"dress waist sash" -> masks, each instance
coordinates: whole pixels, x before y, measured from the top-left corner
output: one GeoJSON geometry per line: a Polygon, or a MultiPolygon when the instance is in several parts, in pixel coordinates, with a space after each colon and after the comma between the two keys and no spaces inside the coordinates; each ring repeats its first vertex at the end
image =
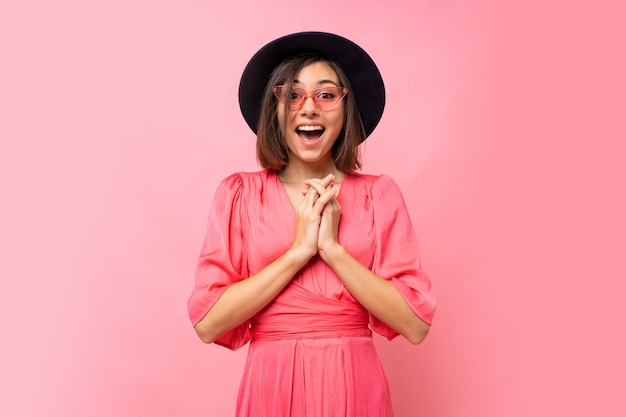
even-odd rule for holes
{"type": "Polygon", "coordinates": [[[316,338],[326,338],[344,336],[370,336],[371,332],[368,327],[369,319],[369,313],[358,303],[351,300],[341,300],[323,297],[310,292],[297,283],[293,281],[275,300],[253,318],[251,326],[253,340],[270,340],[316,338]]]}

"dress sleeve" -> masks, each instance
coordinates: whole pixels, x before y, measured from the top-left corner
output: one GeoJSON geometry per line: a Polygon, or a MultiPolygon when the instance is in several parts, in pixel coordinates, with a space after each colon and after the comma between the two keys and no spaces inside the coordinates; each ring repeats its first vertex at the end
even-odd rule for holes
{"type": "MultiPolygon", "coordinates": [[[[244,189],[242,179],[239,174],[234,174],[222,181],[218,187],[211,207],[207,224],[207,231],[196,266],[195,275],[195,285],[188,302],[188,310],[191,321],[194,326],[201,320],[229,286],[246,278],[248,273],[246,236],[247,226],[247,217],[245,213],[244,189]]],[[[246,344],[251,338],[248,320],[219,337],[214,342],[230,349],[235,350],[246,344]]]]}
{"type": "MultiPolygon", "coordinates": [[[[391,177],[383,175],[376,179],[371,188],[372,202],[374,206],[374,216],[376,247],[372,271],[379,276],[393,283],[415,314],[430,325],[434,316],[436,304],[429,279],[422,269],[417,238],[413,227],[402,195],[398,187],[391,177]]],[[[390,339],[396,337],[398,333],[372,315],[370,321],[372,328],[378,333],[390,339]]]]}

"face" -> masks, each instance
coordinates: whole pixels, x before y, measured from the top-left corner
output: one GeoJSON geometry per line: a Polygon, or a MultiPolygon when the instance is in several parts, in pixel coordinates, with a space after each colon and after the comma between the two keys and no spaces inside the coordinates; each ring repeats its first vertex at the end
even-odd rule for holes
{"type": "MultiPolygon", "coordinates": [[[[301,108],[294,110],[288,109],[285,135],[287,147],[290,151],[290,163],[297,161],[317,166],[333,164],[332,153],[332,148],[342,129],[344,118],[344,104],[343,99],[328,109],[320,109],[312,98],[308,97],[304,101],[301,108]]],[[[324,62],[316,62],[302,68],[297,74],[293,84],[293,88],[302,88],[311,92],[321,87],[340,86],[338,78],[333,69],[324,62]]],[[[278,102],[278,115],[281,126],[285,126],[284,119],[284,103],[278,102]]]]}

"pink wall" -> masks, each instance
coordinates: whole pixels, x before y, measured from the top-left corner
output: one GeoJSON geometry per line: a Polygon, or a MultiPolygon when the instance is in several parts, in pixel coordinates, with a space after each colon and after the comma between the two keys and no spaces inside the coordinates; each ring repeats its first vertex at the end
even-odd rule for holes
{"type": "Polygon", "coordinates": [[[344,35],[362,45],[377,61],[387,84],[388,106],[382,122],[365,147],[365,172],[392,174],[403,190],[421,241],[425,268],[432,277],[440,307],[429,339],[417,348],[403,341],[376,340],[391,382],[397,416],[476,417],[581,415],[624,416],[625,343],[623,336],[626,232],[624,192],[625,114],[624,9],[616,2],[401,1],[319,2],[239,1],[122,1],[92,2],[63,0],[55,2],[9,2],[0,6],[0,100],[1,278],[3,343],[0,416],[92,417],[231,416],[245,353],[202,344],[193,333],[186,315],[186,304],[209,205],[218,180],[236,170],[255,170],[254,139],[239,113],[236,95],[239,77],[248,58],[264,43],[289,32],[320,29],[344,35]]]}

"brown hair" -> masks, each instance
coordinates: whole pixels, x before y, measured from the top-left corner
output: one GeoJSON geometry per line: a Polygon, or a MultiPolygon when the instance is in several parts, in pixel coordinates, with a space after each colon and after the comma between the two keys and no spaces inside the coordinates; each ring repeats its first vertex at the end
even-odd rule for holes
{"type": "MultiPolygon", "coordinates": [[[[286,167],[289,161],[289,153],[284,135],[277,116],[278,101],[273,93],[272,88],[277,85],[285,85],[289,94],[295,77],[302,68],[313,63],[322,62],[330,66],[337,75],[341,86],[348,88],[348,93],[344,99],[344,120],[343,127],[332,149],[332,154],[336,167],[343,172],[350,172],[358,170],[360,166],[358,145],[364,140],[366,135],[357,105],[350,86],[349,80],[339,65],[317,54],[301,54],[287,59],[277,66],[270,76],[263,94],[259,121],[257,129],[257,159],[263,168],[279,171],[286,167]]],[[[286,106],[284,119],[286,124],[288,108],[286,106]]]]}

